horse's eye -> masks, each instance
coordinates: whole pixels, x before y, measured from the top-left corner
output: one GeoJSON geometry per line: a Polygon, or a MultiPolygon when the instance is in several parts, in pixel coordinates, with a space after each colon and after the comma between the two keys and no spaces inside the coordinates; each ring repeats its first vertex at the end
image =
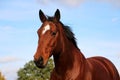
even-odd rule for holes
{"type": "Polygon", "coordinates": [[[56,34],[56,32],[52,32],[51,35],[55,36],[56,34]]]}

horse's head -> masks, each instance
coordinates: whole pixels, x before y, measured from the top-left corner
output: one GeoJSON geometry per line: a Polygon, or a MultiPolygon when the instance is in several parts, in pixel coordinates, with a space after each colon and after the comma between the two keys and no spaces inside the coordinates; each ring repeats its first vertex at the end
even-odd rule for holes
{"type": "Polygon", "coordinates": [[[50,56],[55,53],[58,53],[55,51],[60,51],[60,48],[58,48],[58,44],[59,45],[61,44],[60,37],[60,33],[59,26],[61,25],[59,19],[60,21],[60,11],[57,9],[53,17],[49,17],[45,16],[43,12],[40,10],[39,12],[39,16],[42,23],[42,26],[39,28],[37,34],[38,32],[38,39],[39,37],[37,50],[34,56],[34,61],[37,67],[42,68],[44,68],[46,65],[50,56]]]}
{"type": "Polygon", "coordinates": [[[71,43],[77,48],[78,48],[76,43],[74,35],[71,30],[68,26],[66,26],[60,22],[60,11],[57,9],[53,17],[49,17],[44,15],[44,14],[40,9],[39,14],[39,16],[42,23],[42,25],[38,30],[38,37],[39,37],[37,50],[34,56],[34,61],[37,66],[37,67],[42,68],[44,68],[46,65],[48,61],[48,60],[51,56],[52,55],[56,56],[58,58],[60,54],[65,52],[66,49],[70,49],[68,48],[70,43],[71,43]]]}

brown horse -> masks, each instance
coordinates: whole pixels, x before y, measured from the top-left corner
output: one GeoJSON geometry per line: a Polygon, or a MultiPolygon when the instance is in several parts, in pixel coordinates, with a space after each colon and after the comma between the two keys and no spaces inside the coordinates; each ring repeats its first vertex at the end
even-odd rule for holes
{"type": "Polygon", "coordinates": [[[107,59],[103,57],[97,57],[85,58],[85,57],[80,50],[77,45],[76,42],[74,35],[68,26],[65,26],[60,20],[60,10],[59,12],[58,8],[53,17],[45,16],[43,12],[40,9],[39,14],[40,19],[43,24],[42,25],[38,31],[39,40],[38,41],[38,47],[35,55],[34,56],[34,61],[37,67],[42,68],[44,68],[45,67],[47,63],[49,58],[53,55],[55,66],[54,70],[52,71],[50,80],[120,80],[120,78],[117,70],[113,64],[112,62],[111,62],[107,59]]]}

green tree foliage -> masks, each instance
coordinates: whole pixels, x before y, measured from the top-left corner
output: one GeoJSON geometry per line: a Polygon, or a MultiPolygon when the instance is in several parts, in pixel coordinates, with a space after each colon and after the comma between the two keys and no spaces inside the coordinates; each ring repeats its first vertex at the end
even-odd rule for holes
{"type": "Polygon", "coordinates": [[[0,80],[5,80],[5,78],[0,71],[0,80]]]}
{"type": "Polygon", "coordinates": [[[43,69],[41,69],[37,68],[33,61],[30,61],[24,65],[24,68],[19,69],[18,74],[18,79],[16,80],[49,80],[50,78],[50,74],[53,68],[53,60],[51,59],[49,59],[47,66],[43,69]]]}

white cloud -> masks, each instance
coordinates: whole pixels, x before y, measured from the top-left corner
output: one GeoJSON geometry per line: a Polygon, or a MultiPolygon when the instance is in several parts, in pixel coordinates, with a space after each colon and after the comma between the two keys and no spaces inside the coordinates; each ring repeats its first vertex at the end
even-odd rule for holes
{"type": "Polygon", "coordinates": [[[0,26],[0,31],[4,31],[13,30],[13,27],[9,26],[0,26]]]}
{"type": "Polygon", "coordinates": [[[12,65],[8,65],[6,66],[5,66],[1,68],[1,72],[2,72],[6,80],[16,80],[17,78],[17,71],[20,69],[16,67],[13,66],[15,65],[10,66],[12,65]]]}
{"type": "Polygon", "coordinates": [[[36,0],[37,2],[43,4],[43,5],[47,4],[52,1],[54,0],[36,0]]]}
{"type": "Polygon", "coordinates": [[[118,55],[120,56],[120,52],[118,55]]]}
{"type": "Polygon", "coordinates": [[[17,78],[17,71],[19,70],[20,66],[21,62],[22,64],[22,59],[19,58],[14,56],[3,56],[5,57],[0,56],[0,62],[1,66],[0,64],[0,70],[3,74],[6,79],[7,80],[16,80],[17,78]],[[19,61],[19,62],[18,63],[18,61],[19,61]]]}
{"type": "Polygon", "coordinates": [[[12,56],[6,56],[4,57],[0,57],[0,63],[5,63],[18,61],[21,60],[19,58],[12,56]]]}
{"type": "Polygon", "coordinates": [[[62,3],[73,6],[76,6],[82,3],[84,0],[61,0],[62,3]]]}
{"type": "Polygon", "coordinates": [[[120,49],[120,42],[110,42],[106,41],[102,41],[96,44],[99,44],[97,45],[104,47],[113,48],[116,49],[114,48],[119,49],[120,49]]]}
{"type": "Polygon", "coordinates": [[[83,1],[87,1],[91,2],[89,1],[100,2],[107,3],[111,4],[116,7],[120,7],[120,0],[85,0],[83,1]]]}
{"type": "Polygon", "coordinates": [[[66,5],[73,6],[79,5],[84,2],[104,2],[112,4],[115,6],[120,7],[120,0],[38,0],[36,1],[42,4],[45,3],[43,4],[47,4],[51,2],[56,2],[61,3],[66,5]]]}
{"type": "Polygon", "coordinates": [[[60,3],[61,5],[61,3],[65,5],[72,6],[76,6],[80,4],[84,1],[86,0],[37,0],[38,3],[44,4],[48,5],[48,4],[53,2],[60,3]]]}

